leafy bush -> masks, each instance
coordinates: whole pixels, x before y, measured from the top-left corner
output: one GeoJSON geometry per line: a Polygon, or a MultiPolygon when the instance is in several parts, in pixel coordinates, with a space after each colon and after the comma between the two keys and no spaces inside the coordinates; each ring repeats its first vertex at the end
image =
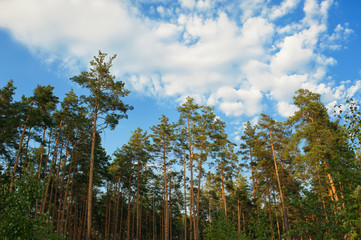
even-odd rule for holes
{"type": "Polygon", "coordinates": [[[45,214],[38,214],[35,218],[35,201],[40,198],[43,191],[41,181],[34,175],[30,174],[26,174],[21,178],[15,180],[11,191],[8,183],[1,186],[0,197],[0,238],[5,240],[24,239],[65,239],[61,236],[58,236],[52,226],[45,214]]]}
{"type": "Polygon", "coordinates": [[[215,217],[211,224],[208,225],[205,230],[205,239],[208,240],[212,240],[210,239],[217,240],[245,240],[248,238],[243,234],[242,234],[237,231],[236,230],[234,225],[230,219],[226,218],[224,212],[219,212],[217,213],[216,213],[215,217]]]}

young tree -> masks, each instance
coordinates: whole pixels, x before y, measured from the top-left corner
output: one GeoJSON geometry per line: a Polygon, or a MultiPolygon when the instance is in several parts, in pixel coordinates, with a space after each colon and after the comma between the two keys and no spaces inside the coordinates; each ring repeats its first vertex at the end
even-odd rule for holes
{"type": "Polygon", "coordinates": [[[133,107],[123,103],[123,101],[119,98],[127,96],[130,92],[124,88],[124,83],[120,81],[115,81],[115,76],[111,75],[110,70],[113,61],[116,56],[110,57],[108,61],[105,60],[107,54],[100,51],[99,52],[90,63],[90,71],[83,71],[79,76],[74,76],[71,80],[86,88],[90,91],[90,95],[82,98],[89,106],[93,120],[92,142],[90,163],[89,170],[89,178],[87,204],[87,232],[86,236],[87,240],[91,240],[92,208],[93,176],[94,166],[95,139],[97,131],[100,131],[109,125],[111,129],[114,129],[120,118],[127,118],[127,111],[133,109],[133,107]]]}

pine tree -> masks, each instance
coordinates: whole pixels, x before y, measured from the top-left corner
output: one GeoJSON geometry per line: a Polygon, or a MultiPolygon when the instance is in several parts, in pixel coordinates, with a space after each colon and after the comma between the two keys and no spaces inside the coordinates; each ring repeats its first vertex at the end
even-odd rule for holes
{"type": "Polygon", "coordinates": [[[164,239],[167,240],[169,239],[169,226],[170,222],[169,220],[170,214],[169,210],[168,187],[168,183],[167,170],[171,163],[169,159],[169,155],[173,148],[174,140],[175,142],[174,128],[175,127],[168,123],[169,119],[163,115],[160,119],[161,123],[150,128],[154,132],[151,136],[154,142],[152,151],[156,157],[161,159],[161,164],[163,171],[164,188],[165,196],[165,206],[164,213],[165,211],[164,223],[165,221],[164,228],[164,239]]]}
{"type": "Polygon", "coordinates": [[[127,118],[127,111],[133,109],[133,107],[123,103],[120,98],[127,96],[130,92],[124,88],[124,82],[114,81],[116,77],[111,75],[110,70],[113,61],[116,56],[110,57],[108,61],[105,61],[107,54],[100,51],[99,52],[90,63],[91,66],[90,71],[84,71],[79,75],[71,78],[71,80],[88,89],[91,93],[91,95],[87,97],[83,97],[84,101],[88,104],[92,114],[93,120],[92,142],[90,163],[88,192],[87,203],[87,240],[91,240],[92,208],[93,184],[95,145],[96,132],[103,129],[109,125],[111,129],[114,129],[120,118],[127,118]],[[99,125],[98,121],[101,122],[99,125]]]}

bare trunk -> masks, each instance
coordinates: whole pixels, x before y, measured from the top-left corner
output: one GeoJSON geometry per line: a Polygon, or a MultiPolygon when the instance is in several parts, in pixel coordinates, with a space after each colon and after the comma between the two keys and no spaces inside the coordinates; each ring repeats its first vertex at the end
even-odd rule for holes
{"type": "Polygon", "coordinates": [[[253,197],[255,200],[256,196],[256,187],[254,173],[253,163],[252,150],[250,149],[250,159],[251,165],[250,163],[251,171],[252,185],[253,193],[253,197]]]}
{"type": "MultiPolygon", "coordinates": [[[[274,147],[272,140],[272,136],[271,132],[269,132],[270,140],[272,151],[274,163],[276,176],[279,190],[281,203],[283,212],[283,218],[286,232],[289,232],[289,229],[287,211],[285,205],[283,192],[280,180],[276,159],[274,147]]],[[[290,240],[293,238],[291,236],[287,236],[287,239],[290,240]]]]}
{"type": "Polygon", "coordinates": [[[137,192],[136,209],[136,239],[140,239],[140,213],[141,215],[140,208],[140,188],[139,190],[140,184],[140,164],[138,160],[137,180],[137,192]]]}
{"type": "Polygon", "coordinates": [[[270,222],[271,234],[272,240],[274,239],[273,224],[272,214],[271,205],[270,190],[268,187],[268,202],[269,218],[270,222]]]}
{"type": "Polygon", "coordinates": [[[129,179],[128,196],[128,207],[127,224],[127,240],[131,239],[130,238],[130,234],[131,230],[130,228],[131,208],[131,201],[130,203],[131,197],[131,175],[129,175],[129,179]]]}
{"type": "Polygon", "coordinates": [[[120,177],[118,180],[117,186],[116,190],[117,188],[116,194],[117,192],[116,204],[114,217],[114,221],[112,222],[114,222],[113,233],[113,239],[115,240],[117,235],[118,219],[119,208],[120,192],[120,177]]]}
{"type": "MultiPolygon", "coordinates": [[[[277,209],[275,209],[276,220],[278,235],[278,239],[281,240],[281,238],[280,227],[277,213],[277,209]]],[[[273,192],[273,197],[274,203],[276,206],[276,199],[274,194],[273,192]]]]}
{"type": "Polygon", "coordinates": [[[203,148],[203,144],[201,145],[200,156],[198,166],[198,184],[197,201],[197,205],[195,227],[195,240],[198,240],[199,238],[199,215],[200,191],[201,187],[202,169],[202,162],[203,148]]]}
{"type": "Polygon", "coordinates": [[[238,230],[239,235],[241,232],[241,217],[240,206],[240,202],[238,198],[237,203],[237,216],[238,230]]]}
{"type": "Polygon", "coordinates": [[[192,148],[193,142],[191,137],[189,117],[187,120],[188,141],[189,158],[190,174],[190,191],[191,195],[190,204],[190,239],[192,240],[193,238],[193,234],[195,234],[195,230],[193,233],[192,231],[195,226],[194,216],[195,209],[194,208],[194,195],[193,176],[193,155],[192,148]]]}
{"type": "Polygon", "coordinates": [[[185,212],[184,225],[184,231],[185,229],[184,234],[185,238],[183,239],[187,240],[187,206],[186,189],[186,161],[184,152],[183,151],[184,157],[184,162],[183,160],[184,170],[184,208],[185,212]]]}
{"type": "Polygon", "coordinates": [[[122,233],[123,219],[123,215],[124,201],[124,197],[122,197],[121,206],[120,222],[119,227],[119,235],[118,239],[121,239],[122,237],[122,233]]]}
{"type": "Polygon", "coordinates": [[[221,176],[222,192],[222,198],[223,206],[225,214],[226,218],[227,216],[227,206],[225,194],[224,181],[223,165],[223,155],[221,158],[221,176]]]}
{"type": "MultiPolygon", "coordinates": [[[[104,239],[107,240],[108,240],[109,231],[108,230],[109,221],[108,219],[110,218],[108,218],[110,206],[111,197],[109,195],[109,199],[106,202],[105,219],[104,235],[104,239]]],[[[107,193],[110,194],[110,184],[108,181],[107,186],[107,193]]]]}
{"type": "Polygon", "coordinates": [[[88,203],[87,208],[87,225],[86,238],[87,240],[91,240],[92,217],[92,201],[93,181],[94,164],[95,152],[96,135],[97,127],[97,123],[98,105],[97,101],[95,101],[94,114],[93,127],[92,140],[91,155],[89,173],[89,177],[88,194],[87,199],[88,203]]]}
{"type": "MultiPolygon", "coordinates": [[[[16,171],[19,160],[22,147],[25,135],[25,132],[27,127],[27,123],[29,119],[29,114],[28,114],[26,119],[25,122],[22,133],[20,139],[19,145],[16,158],[15,161],[12,173],[12,176],[10,186],[10,191],[12,191],[12,186],[13,184],[16,171]]],[[[33,104],[34,101],[33,101],[30,106],[30,110],[32,108],[33,104]]]]}
{"type": "Polygon", "coordinates": [[[62,212],[61,211],[60,226],[59,228],[61,233],[63,228],[62,226],[64,218],[65,210],[67,208],[68,200],[68,192],[70,183],[71,175],[72,171],[74,176],[75,172],[75,166],[74,162],[75,150],[77,143],[75,143],[74,146],[71,157],[70,162],[69,174],[66,185],[64,196],[62,212]]]}
{"type": "Polygon", "coordinates": [[[38,179],[40,179],[40,176],[42,163],[44,148],[44,144],[43,144],[45,140],[46,128],[47,127],[44,127],[43,132],[42,142],[41,146],[41,150],[39,163],[38,170],[38,179]]]}
{"type": "MultiPolygon", "coordinates": [[[[45,192],[41,206],[40,213],[44,212],[47,199],[47,196],[49,188],[52,175],[53,166],[56,161],[57,157],[59,140],[60,138],[62,126],[63,121],[61,120],[60,122],[58,131],[54,148],[53,156],[50,167],[49,172],[47,178],[47,183],[45,192]]],[[[44,181],[46,178],[46,176],[44,176],[44,181]]]]}
{"type": "Polygon", "coordinates": [[[164,180],[165,198],[165,210],[164,231],[165,240],[168,240],[169,238],[169,231],[168,206],[168,192],[167,177],[166,152],[164,138],[163,141],[163,172],[164,180]]]}

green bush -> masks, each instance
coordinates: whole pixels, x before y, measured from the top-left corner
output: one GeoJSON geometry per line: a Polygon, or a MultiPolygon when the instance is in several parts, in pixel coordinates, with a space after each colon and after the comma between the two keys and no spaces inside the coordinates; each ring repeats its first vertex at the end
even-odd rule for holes
{"type": "Polygon", "coordinates": [[[236,230],[234,225],[230,219],[225,217],[225,216],[224,212],[219,212],[215,214],[215,217],[211,224],[208,225],[205,230],[205,239],[208,240],[245,240],[247,239],[246,235],[242,234],[237,231],[236,230]]]}
{"type": "Polygon", "coordinates": [[[27,174],[18,179],[15,180],[11,191],[8,183],[1,186],[0,197],[0,239],[10,240],[21,239],[33,239],[37,240],[44,239],[65,239],[61,236],[58,236],[52,226],[45,214],[38,214],[35,219],[35,201],[40,198],[43,191],[41,181],[34,175],[27,174]]]}

